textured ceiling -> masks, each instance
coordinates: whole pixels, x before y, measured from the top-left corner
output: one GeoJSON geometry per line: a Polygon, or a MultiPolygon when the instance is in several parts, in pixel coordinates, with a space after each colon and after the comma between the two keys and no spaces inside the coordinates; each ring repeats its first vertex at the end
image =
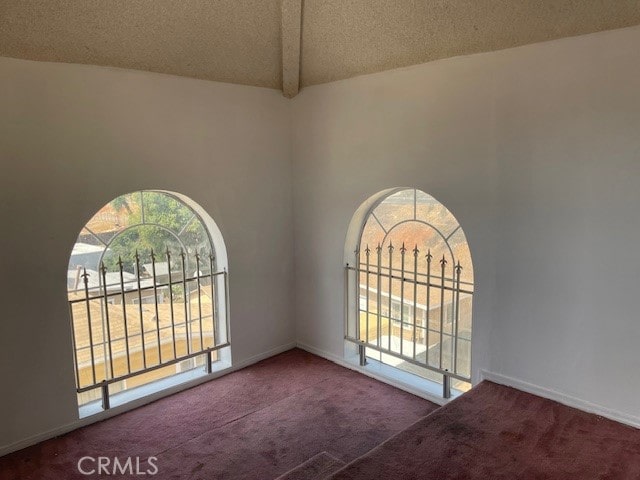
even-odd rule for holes
{"type": "MultiPolygon", "coordinates": [[[[281,89],[283,82],[283,45],[281,31],[289,23],[295,33],[295,21],[282,18],[281,0],[0,0],[0,55],[27,59],[113,66],[281,89]]],[[[301,11],[300,86],[306,86],[453,56],[500,49],[553,39],[640,24],[640,0],[304,0],[301,11]]],[[[292,46],[285,41],[285,61],[292,46]]],[[[284,70],[291,73],[290,63],[284,70]]]]}
{"type": "Polygon", "coordinates": [[[502,49],[532,43],[640,24],[640,0],[398,0],[394,1],[374,0],[304,0],[301,83],[305,86],[351,77],[356,75],[416,64],[447,57],[502,49]]]}
{"type": "Polygon", "coordinates": [[[0,0],[0,55],[27,59],[121,67],[227,82],[275,88],[281,88],[280,0],[0,0]]]}

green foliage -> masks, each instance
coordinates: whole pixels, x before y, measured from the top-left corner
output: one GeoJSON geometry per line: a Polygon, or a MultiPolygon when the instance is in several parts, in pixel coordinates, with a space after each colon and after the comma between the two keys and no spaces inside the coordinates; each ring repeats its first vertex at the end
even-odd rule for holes
{"type": "Polygon", "coordinates": [[[112,209],[113,207],[116,211],[125,210],[129,214],[133,213],[130,205],[131,197],[133,195],[123,195],[118,197],[111,202],[110,202],[112,209]]]}
{"type": "Polygon", "coordinates": [[[121,214],[124,210],[127,215],[127,227],[117,234],[104,257],[104,264],[111,271],[118,271],[118,258],[122,259],[124,271],[135,272],[135,255],[138,251],[140,265],[151,262],[151,250],[156,254],[156,263],[167,262],[166,250],[170,250],[172,271],[180,271],[182,267],[180,254],[182,250],[180,241],[185,245],[187,257],[186,268],[188,274],[192,274],[196,267],[195,252],[202,254],[201,271],[208,271],[210,246],[209,238],[200,220],[193,211],[173,197],[159,192],[144,192],[118,197],[111,202],[111,206],[121,214]]]}

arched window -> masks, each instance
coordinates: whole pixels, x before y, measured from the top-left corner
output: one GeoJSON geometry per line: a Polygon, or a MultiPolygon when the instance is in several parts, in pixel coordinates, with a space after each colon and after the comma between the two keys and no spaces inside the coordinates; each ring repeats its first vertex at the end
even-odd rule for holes
{"type": "Polygon", "coordinates": [[[447,208],[429,195],[417,189],[393,189],[369,201],[360,218],[360,229],[354,254],[347,268],[348,294],[354,296],[347,313],[347,339],[355,342],[360,346],[361,365],[368,357],[444,384],[443,395],[448,398],[452,381],[454,388],[464,390],[470,386],[471,356],[473,269],[467,240],[459,223],[447,208]]]}
{"type": "Polygon", "coordinates": [[[208,373],[222,357],[228,358],[228,337],[226,251],[220,233],[212,219],[195,203],[180,195],[162,191],[141,191],[116,197],[96,213],[80,232],[70,256],[67,281],[73,341],[78,401],[80,408],[101,398],[103,409],[109,408],[111,395],[200,367],[208,373]]]}

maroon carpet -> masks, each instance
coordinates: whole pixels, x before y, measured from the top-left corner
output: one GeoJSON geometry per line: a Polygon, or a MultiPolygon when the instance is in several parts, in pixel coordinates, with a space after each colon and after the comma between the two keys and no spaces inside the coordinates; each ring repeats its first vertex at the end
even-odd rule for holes
{"type": "Polygon", "coordinates": [[[328,478],[332,480],[408,479],[523,480],[535,479],[562,480],[636,480],[640,479],[640,430],[636,429],[541,398],[516,390],[484,381],[466,394],[426,417],[328,478]]]}
{"type": "Polygon", "coordinates": [[[116,456],[123,461],[128,457],[157,457],[158,475],[141,478],[176,479],[274,479],[324,451],[344,463],[350,462],[437,408],[434,404],[297,349],[274,357],[242,370],[118,416],[0,458],[0,480],[115,478],[119,476],[83,476],[77,470],[77,461],[84,456],[116,456]]]}

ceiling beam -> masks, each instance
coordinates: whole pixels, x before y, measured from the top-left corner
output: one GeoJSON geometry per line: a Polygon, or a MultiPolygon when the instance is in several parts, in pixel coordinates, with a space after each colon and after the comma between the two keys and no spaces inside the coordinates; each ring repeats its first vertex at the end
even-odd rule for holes
{"type": "Polygon", "coordinates": [[[282,26],[281,30],[282,40],[282,85],[283,95],[288,98],[294,97],[299,92],[300,68],[301,33],[302,15],[302,0],[282,0],[282,26]]]}

